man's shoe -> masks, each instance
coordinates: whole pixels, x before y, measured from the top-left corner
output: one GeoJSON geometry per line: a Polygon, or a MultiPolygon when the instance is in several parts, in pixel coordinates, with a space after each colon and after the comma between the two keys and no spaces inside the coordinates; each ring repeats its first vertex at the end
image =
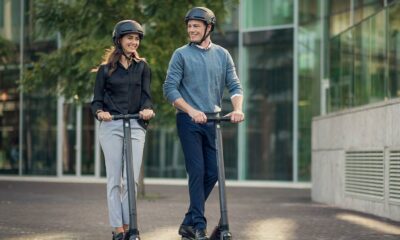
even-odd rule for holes
{"type": "Polygon", "coordinates": [[[124,240],[124,233],[122,232],[118,233],[112,232],[113,238],[112,236],[112,240],[124,240]]]}
{"type": "Polygon", "coordinates": [[[195,235],[193,227],[188,225],[181,225],[178,232],[180,236],[181,235],[182,236],[182,240],[190,240],[195,239],[195,235]]]}
{"type": "Polygon", "coordinates": [[[195,232],[195,240],[208,240],[207,233],[206,235],[206,230],[204,229],[196,229],[195,232]]]}

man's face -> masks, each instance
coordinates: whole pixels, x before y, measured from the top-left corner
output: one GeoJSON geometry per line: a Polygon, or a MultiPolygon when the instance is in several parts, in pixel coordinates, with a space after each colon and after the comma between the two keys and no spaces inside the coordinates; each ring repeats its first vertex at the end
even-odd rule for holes
{"type": "Polygon", "coordinates": [[[187,24],[187,30],[190,41],[191,42],[200,42],[204,34],[206,27],[205,23],[203,21],[195,20],[189,20],[187,24]]]}

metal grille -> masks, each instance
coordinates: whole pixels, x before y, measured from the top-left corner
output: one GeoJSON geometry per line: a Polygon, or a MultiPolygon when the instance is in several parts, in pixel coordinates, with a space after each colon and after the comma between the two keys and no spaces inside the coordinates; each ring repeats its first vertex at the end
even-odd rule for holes
{"type": "Polygon", "coordinates": [[[383,199],[384,195],[384,151],[346,151],[345,168],[345,192],[358,195],[376,198],[383,199]]]}
{"type": "Polygon", "coordinates": [[[396,150],[398,151],[390,151],[389,168],[389,199],[392,201],[400,202],[400,150],[396,150]]]}

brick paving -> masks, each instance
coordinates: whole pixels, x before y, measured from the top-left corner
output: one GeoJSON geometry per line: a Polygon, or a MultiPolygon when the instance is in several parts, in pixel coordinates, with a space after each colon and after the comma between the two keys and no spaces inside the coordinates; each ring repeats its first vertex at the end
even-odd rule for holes
{"type": "MultiPolygon", "coordinates": [[[[391,240],[400,240],[400,222],[391,221],[371,215],[332,207],[311,202],[309,189],[272,188],[228,187],[228,203],[231,230],[235,240],[391,240]]],[[[17,240],[27,239],[40,240],[54,240],[69,239],[95,240],[111,239],[111,229],[108,224],[105,196],[105,184],[95,183],[22,182],[2,180],[0,184],[0,239],[17,240]]],[[[142,240],[179,240],[177,229],[187,206],[187,188],[183,186],[147,185],[146,189],[147,197],[138,201],[139,226],[141,233],[142,240]]],[[[219,213],[218,202],[218,193],[215,188],[207,204],[206,213],[208,220],[209,232],[217,222],[219,213]]]]}

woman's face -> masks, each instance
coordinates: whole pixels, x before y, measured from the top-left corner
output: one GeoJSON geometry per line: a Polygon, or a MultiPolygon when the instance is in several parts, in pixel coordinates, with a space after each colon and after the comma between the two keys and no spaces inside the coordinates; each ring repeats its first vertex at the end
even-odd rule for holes
{"type": "Polygon", "coordinates": [[[129,34],[127,34],[122,37],[120,41],[123,51],[128,54],[131,54],[136,51],[139,46],[140,42],[140,39],[139,34],[133,33],[129,34]]]}

